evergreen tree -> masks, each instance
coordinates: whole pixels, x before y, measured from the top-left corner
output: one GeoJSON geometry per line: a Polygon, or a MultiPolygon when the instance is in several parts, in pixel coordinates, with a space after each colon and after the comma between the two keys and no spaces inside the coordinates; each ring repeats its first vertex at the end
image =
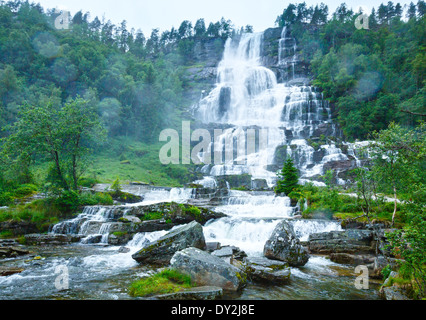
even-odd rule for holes
{"type": "Polygon", "coordinates": [[[298,190],[299,186],[298,181],[299,180],[297,167],[295,167],[292,159],[291,158],[287,158],[286,162],[284,164],[283,168],[279,174],[279,176],[282,179],[277,181],[277,185],[275,189],[275,193],[277,194],[284,193],[288,195],[294,190],[298,190]]]}

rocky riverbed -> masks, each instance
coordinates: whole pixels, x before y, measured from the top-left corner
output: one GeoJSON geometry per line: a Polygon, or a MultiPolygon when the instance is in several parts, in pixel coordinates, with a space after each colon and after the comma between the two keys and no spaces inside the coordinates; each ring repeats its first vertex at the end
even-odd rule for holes
{"type": "MultiPolygon", "coordinates": [[[[139,204],[121,205],[106,208],[92,207],[80,216],[57,225],[56,229],[63,233],[35,234],[26,235],[27,242],[24,246],[12,241],[3,241],[1,249],[0,299],[132,299],[128,293],[129,285],[134,281],[169,266],[190,274],[203,288],[196,289],[199,293],[186,293],[186,297],[205,299],[321,299],[380,299],[379,290],[382,282],[380,270],[388,263],[381,255],[373,230],[343,229],[337,221],[307,220],[294,217],[294,210],[283,205],[284,199],[267,192],[259,193],[229,191],[228,197],[212,202],[194,198],[194,191],[168,190],[159,195],[157,190],[151,190],[157,194],[145,193],[147,201],[139,204]],[[157,220],[155,229],[136,229],[144,215],[152,209],[163,211],[174,223],[166,228],[157,220]],[[370,276],[368,289],[356,289],[355,284],[357,265],[366,265],[370,276]],[[110,228],[105,234],[98,234],[108,224],[126,226],[128,237],[118,243],[114,236],[120,236],[124,230],[110,228]],[[182,219],[186,208],[194,208],[197,201],[211,206],[200,207],[195,216],[187,215],[182,219]],[[68,289],[58,288],[57,283],[65,269],[67,273],[68,289]],[[79,229],[68,228],[74,223],[79,228],[84,227],[85,232],[65,232],[79,229]],[[99,235],[97,241],[86,241],[99,235]],[[173,208],[182,210],[178,215],[173,208]]],[[[163,296],[164,299],[186,299],[182,296],[163,296]]]]}

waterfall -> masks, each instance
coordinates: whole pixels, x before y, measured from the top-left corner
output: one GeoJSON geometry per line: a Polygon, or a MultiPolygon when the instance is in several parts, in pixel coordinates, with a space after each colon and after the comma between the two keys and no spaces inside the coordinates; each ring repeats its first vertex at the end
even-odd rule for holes
{"type": "MultiPolygon", "coordinates": [[[[236,175],[249,174],[254,179],[264,179],[270,188],[276,184],[276,173],[286,156],[291,156],[301,174],[301,182],[313,180],[315,184],[323,184],[317,180],[324,172],[324,164],[334,161],[343,161],[348,159],[339,148],[332,146],[323,146],[317,151],[307,142],[319,139],[320,135],[333,135],[335,131],[328,102],[323,99],[323,95],[315,88],[306,84],[306,80],[294,85],[290,80],[279,83],[274,72],[262,65],[262,51],[263,33],[242,34],[239,38],[227,40],[222,61],[219,63],[216,87],[193,107],[194,116],[205,124],[216,124],[219,128],[224,125],[228,126],[220,135],[214,138],[210,146],[216,151],[225,155],[212,165],[203,167],[202,172],[208,176],[236,175]],[[250,137],[256,146],[249,150],[248,146],[250,129],[257,132],[250,137]],[[280,148],[283,154],[281,158],[277,158],[277,152],[280,148]]],[[[284,26],[279,42],[277,67],[282,69],[291,66],[292,80],[295,76],[294,66],[298,64],[296,40],[289,34],[288,28],[284,26]]],[[[203,159],[204,154],[199,154],[200,158],[203,159]]]]}

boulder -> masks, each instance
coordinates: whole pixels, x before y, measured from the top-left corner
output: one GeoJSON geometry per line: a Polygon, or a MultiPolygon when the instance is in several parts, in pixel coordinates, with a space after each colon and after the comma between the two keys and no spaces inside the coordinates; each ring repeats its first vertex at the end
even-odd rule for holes
{"type": "Polygon", "coordinates": [[[263,252],[265,257],[270,259],[283,261],[294,267],[301,266],[305,265],[308,261],[309,255],[305,248],[301,246],[300,242],[295,233],[292,225],[285,220],[283,220],[277,225],[272,234],[266,243],[263,252]]]}
{"type": "Polygon", "coordinates": [[[249,278],[254,281],[259,282],[279,284],[284,284],[289,282],[291,273],[290,269],[286,263],[281,261],[276,260],[272,260],[264,257],[251,257],[245,259],[245,269],[249,278]]]}
{"type": "Polygon", "coordinates": [[[194,221],[190,223],[173,230],[157,240],[149,244],[131,256],[139,263],[145,263],[157,265],[167,265],[174,254],[178,251],[190,247],[205,249],[206,245],[202,226],[197,222],[194,221]]]}
{"type": "Polygon", "coordinates": [[[182,273],[190,275],[194,282],[201,286],[217,286],[227,291],[239,291],[245,284],[246,275],[238,268],[226,262],[222,259],[199,249],[192,247],[190,247],[175,253],[170,261],[172,268],[176,269],[182,273]]]}

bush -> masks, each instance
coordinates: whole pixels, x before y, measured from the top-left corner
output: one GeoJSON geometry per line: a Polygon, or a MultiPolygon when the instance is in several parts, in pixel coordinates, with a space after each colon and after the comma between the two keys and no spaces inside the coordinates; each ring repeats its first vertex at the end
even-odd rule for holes
{"type": "Polygon", "coordinates": [[[79,205],[79,196],[76,191],[67,190],[63,191],[61,195],[55,200],[55,204],[60,211],[64,213],[70,213],[74,212],[78,209],[79,205]]]}
{"type": "Polygon", "coordinates": [[[38,191],[38,187],[32,184],[25,184],[18,187],[18,188],[13,191],[15,192],[13,192],[16,198],[20,198],[28,196],[33,194],[38,191]]]}
{"type": "Polygon", "coordinates": [[[82,187],[91,188],[99,182],[97,179],[93,178],[85,177],[83,177],[78,180],[78,185],[82,187]]]}
{"type": "Polygon", "coordinates": [[[9,192],[3,192],[5,193],[0,193],[0,206],[7,206],[13,204],[14,199],[11,193],[9,192]]]}
{"type": "Polygon", "coordinates": [[[103,205],[111,205],[113,204],[113,200],[110,194],[106,193],[99,192],[94,194],[90,193],[82,193],[79,197],[79,205],[82,206],[103,205]]]}

